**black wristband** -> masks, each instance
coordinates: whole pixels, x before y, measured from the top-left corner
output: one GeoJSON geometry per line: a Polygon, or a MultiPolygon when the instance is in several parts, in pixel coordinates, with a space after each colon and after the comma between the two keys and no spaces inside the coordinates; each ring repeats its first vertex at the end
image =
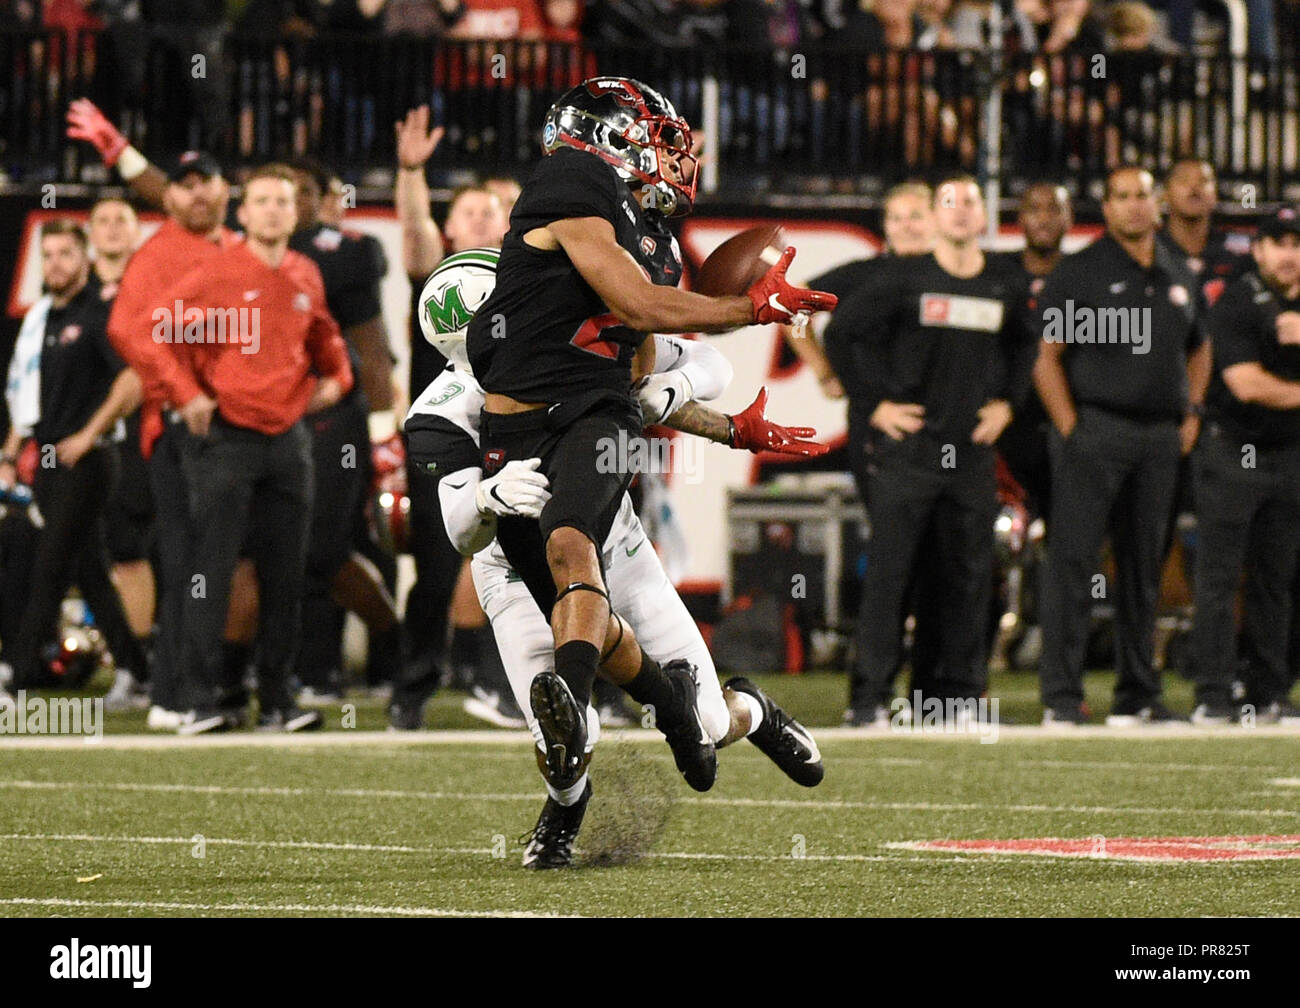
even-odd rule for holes
{"type": "Polygon", "coordinates": [[[736,448],[737,446],[736,442],[737,432],[733,417],[727,414],[727,418],[729,426],[728,445],[732,448],[736,448]]]}
{"type": "Polygon", "coordinates": [[[1199,419],[1203,419],[1205,415],[1205,407],[1203,403],[1189,403],[1187,409],[1186,416],[1194,416],[1199,419]]]}

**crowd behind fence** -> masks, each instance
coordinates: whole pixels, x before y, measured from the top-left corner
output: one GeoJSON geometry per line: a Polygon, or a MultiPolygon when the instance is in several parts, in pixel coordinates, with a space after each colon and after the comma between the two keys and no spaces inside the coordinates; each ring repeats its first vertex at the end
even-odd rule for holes
{"type": "Polygon", "coordinates": [[[14,182],[77,181],[87,155],[64,137],[63,110],[82,94],[99,103],[145,153],[156,158],[190,147],[207,146],[230,166],[310,154],[338,167],[352,182],[392,167],[394,122],[409,108],[427,103],[449,132],[436,167],[445,172],[509,173],[535,160],[544,111],[566,89],[595,72],[635,76],[659,87],[702,134],[704,156],[718,167],[705,181],[744,198],[765,192],[848,193],[871,191],[904,177],[964,168],[1020,179],[1066,174],[1085,192],[1118,160],[1138,160],[1159,171],[1183,155],[1208,159],[1229,183],[1256,185],[1259,198],[1277,198],[1300,167],[1300,65],[1293,61],[1139,53],[993,53],[971,50],[867,50],[820,43],[796,53],[723,47],[663,49],[520,41],[481,42],[338,34],[289,39],[230,33],[212,53],[187,53],[165,36],[152,38],[141,69],[128,74],[108,35],[2,31],[0,43],[0,170],[14,182]],[[987,158],[992,113],[1000,120],[999,161],[987,158]]]}

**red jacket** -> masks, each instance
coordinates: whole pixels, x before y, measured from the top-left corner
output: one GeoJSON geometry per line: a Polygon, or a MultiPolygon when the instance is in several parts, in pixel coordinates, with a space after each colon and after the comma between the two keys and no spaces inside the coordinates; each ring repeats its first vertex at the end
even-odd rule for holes
{"type": "Polygon", "coordinates": [[[321,274],[313,261],[289,249],[278,267],[272,269],[242,244],[226,250],[188,273],[167,295],[173,306],[173,341],[184,341],[184,352],[175,358],[180,366],[168,379],[167,396],[174,402],[186,402],[202,391],[217,400],[219,415],[232,424],[272,435],[282,433],[303,417],[319,376],[336,378],[345,393],[352,388],[353,375],[339,327],[328,311],[321,274]]]}
{"type": "MultiPolygon", "coordinates": [[[[151,452],[153,444],[162,429],[160,410],[169,400],[166,390],[175,384],[175,375],[181,366],[176,357],[185,347],[156,342],[153,338],[156,311],[161,308],[172,309],[167,303],[169,289],[197,264],[206,262],[243,241],[235,233],[223,228],[216,242],[190,232],[170,218],[132,256],[121,281],[108,324],[109,337],[116,351],[142,378],[144,399],[141,416],[141,445],[146,458],[151,452]]],[[[170,399],[171,405],[178,407],[189,401],[170,399]]]]}

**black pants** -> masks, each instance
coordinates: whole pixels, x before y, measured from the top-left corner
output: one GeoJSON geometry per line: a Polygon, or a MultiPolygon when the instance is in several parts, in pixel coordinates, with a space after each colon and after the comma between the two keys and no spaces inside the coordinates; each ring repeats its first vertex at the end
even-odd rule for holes
{"type": "Polygon", "coordinates": [[[150,690],[152,703],[168,710],[187,710],[194,706],[193,681],[187,664],[184,619],[186,611],[185,601],[191,588],[193,536],[191,530],[188,493],[181,460],[184,443],[190,436],[183,423],[170,421],[155,444],[149,463],[149,477],[154,505],[155,563],[157,604],[155,621],[158,629],[150,690]]]}
{"type": "Polygon", "coordinates": [[[403,620],[406,657],[401,666],[399,679],[394,685],[394,702],[400,705],[419,703],[433,693],[441,679],[446,661],[450,605],[463,559],[449,539],[442,518],[436,478],[408,457],[406,468],[408,480],[410,552],[415,562],[416,578],[406,597],[403,620]]]}
{"type": "Polygon", "coordinates": [[[359,512],[364,508],[364,496],[371,470],[369,433],[365,398],[357,393],[304,419],[310,431],[314,471],[314,502],[308,540],[302,619],[305,633],[295,667],[299,682],[324,692],[337,692],[342,686],[341,653],[345,611],[332,600],[332,580],[354,550],[350,531],[356,526],[359,512]]]}
{"type": "Polygon", "coordinates": [[[1043,591],[1043,653],[1040,672],[1043,705],[1052,709],[1075,709],[1082,702],[1084,662],[1094,600],[1114,598],[1118,679],[1115,688],[1115,711],[1130,714],[1161,694],[1161,683],[1153,666],[1154,630],[1163,552],[1180,460],[1179,427],[1172,421],[1141,421],[1085,406],[1080,408],[1078,424],[1067,441],[1051,431],[1053,518],[1049,533],[1046,579],[1043,591]],[[1109,528],[1118,576],[1113,591],[1100,580],[1097,567],[1102,540],[1109,528]]]}
{"type": "Polygon", "coordinates": [[[263,712],[288,709],[293,704],[288,685],[300,642],[302,597],[314,481],[310,436],[302,422],[275,436],[234,426],[215,416],[207,438],[188,438],[183,451],[183,469],[190,493],[190,516],[194,532],[193,571],[185,596],[186,649],[197,693],[195,707],[216,707],[222,687],[222,642],[233,572],[247,535],[259,585],[259,695],[263,712]]]}
{"type": "MultiPolygon", "coordinates": [[[[915,616],[910,660],[911,668],[910,688],[924,697],[935,695],[935,679],[940,658],[940,646],[942,566],[937,551],[937,532],[932,523],[921,534],[916,562],[903,597],[903,607],[898,616],[898,632],[901,637],[908,612],[915,616]]],[[[874,444],[880,433],[871,427],[869,415],[850,405],[846,443],[850,469],[862,504],[870,516],[869,492],[870,466],[874,444]]],[[[903,656],[900,648],[899,664],[891,678],[890,687],[901,670],[903,656]]]]}
{"type": "Polygon", "coordinates": [[[38,468],[33,489],[36,501],[45,522],[37,547],[29,584],[29,595],[18,635],[8,652],[15,672],[15,688],[20,688],[38,672],[40,648],[55,638],[60,607],[69,588],[75,583],[93,614],[118,667],[142,672],[147,677],[146,658],[127,621],[119,595],[110,578],[103,510],[117,476],[118,462],[116,447],[98,447],[88,452],[72,467],[38,468]]]}
{"type": "Polygon", "coordinates": [[[944,698],[976,698],[987,688],[984,635],[994,544],[993,522],[997,507],[994,453],[990,447],[965,444],[948,454],[939,440],[924,432],[896,442],[882,435],[874,441],[867,493],[872,527],[856,640],[856,657],[850,684],[850,707],[862,710],[889,703],[891,681],[900,661],[901,617],[927,528],[934,534],[941,616],[939,657],[930,686],[933,695],[944,698]]]}
{"type": "Polygon", "coordinates": [[[1251,657],[1247,701],[1261,707],[1286,697],[1290,684],[1287,652],[1292,606],[1291,590],[1300,551],[1300,445],[1270,449],[1255,447],[1247,455],[1242,444],[1212,425],[1203,434],[1194,457],[1197,497],[1208,505],[1199,512],[1195,569],[1196,618],[1193,631],[1198,703],[1229,703],[1237,667],[1237,640],[1234,605],[1244,564],[1246,572],[1245,632],[1251,657]]]}

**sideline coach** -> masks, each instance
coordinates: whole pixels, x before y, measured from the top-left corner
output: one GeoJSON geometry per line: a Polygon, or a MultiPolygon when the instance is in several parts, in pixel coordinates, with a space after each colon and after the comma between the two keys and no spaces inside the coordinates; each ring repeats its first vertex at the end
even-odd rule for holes
{"type": "Polygon", "coordinates": [[[1255,660],[1250,663],[1245,701],[1255,708],[1259,722],[1296,720],[1300,714],[1286,702],[1290,684],[1287,649],[1292,604],[1291,590],[1300,550],[1300,214],[1289,207],[1262,222],[1252,250],[1259,269],[1228,287],[1207,317],[1206,329],[1213,346],[1213,379],[1207,400],[1206,427],[1194,458],[1200,508],[1195,578],[1196,616],[1193,634],[1197,677],[1197,706],[1191,718],[1197,724],[1227,724],[1238,714],[1231,704],[1237,661],[1234,605],[1244,562],[1246,570],[1245,629],[1255,660]]]}
{"type": "Polygon", "coordinates": [[[1040,670],[1045,723],[1082,723],[1083,665],[1094,597],[1111,597],[1095,578],[1101,542],[1109,525],[1116,562],[1116,643],[1118,674],[1109,725],[1117,728],[1178,719],[1161,703],[1161,682],[1153,666],[1153,637],[1164,543],[1181,456],[1189,452],[1199,431],[1199,413],[1209,379],[1210,349],[1197,327],[1197,282],[1184,263],[1155,239],[1158,211],[1151,174],[1129,165],[1110,172],[1102,205],[1107,233],[1089,247],[1062,260],[1042,291],[1036,323],[1044,326],[1033,378],[1054,428],[1050,433],[1053,498],[1043,610],[1044,648],[1040,670]]]}

